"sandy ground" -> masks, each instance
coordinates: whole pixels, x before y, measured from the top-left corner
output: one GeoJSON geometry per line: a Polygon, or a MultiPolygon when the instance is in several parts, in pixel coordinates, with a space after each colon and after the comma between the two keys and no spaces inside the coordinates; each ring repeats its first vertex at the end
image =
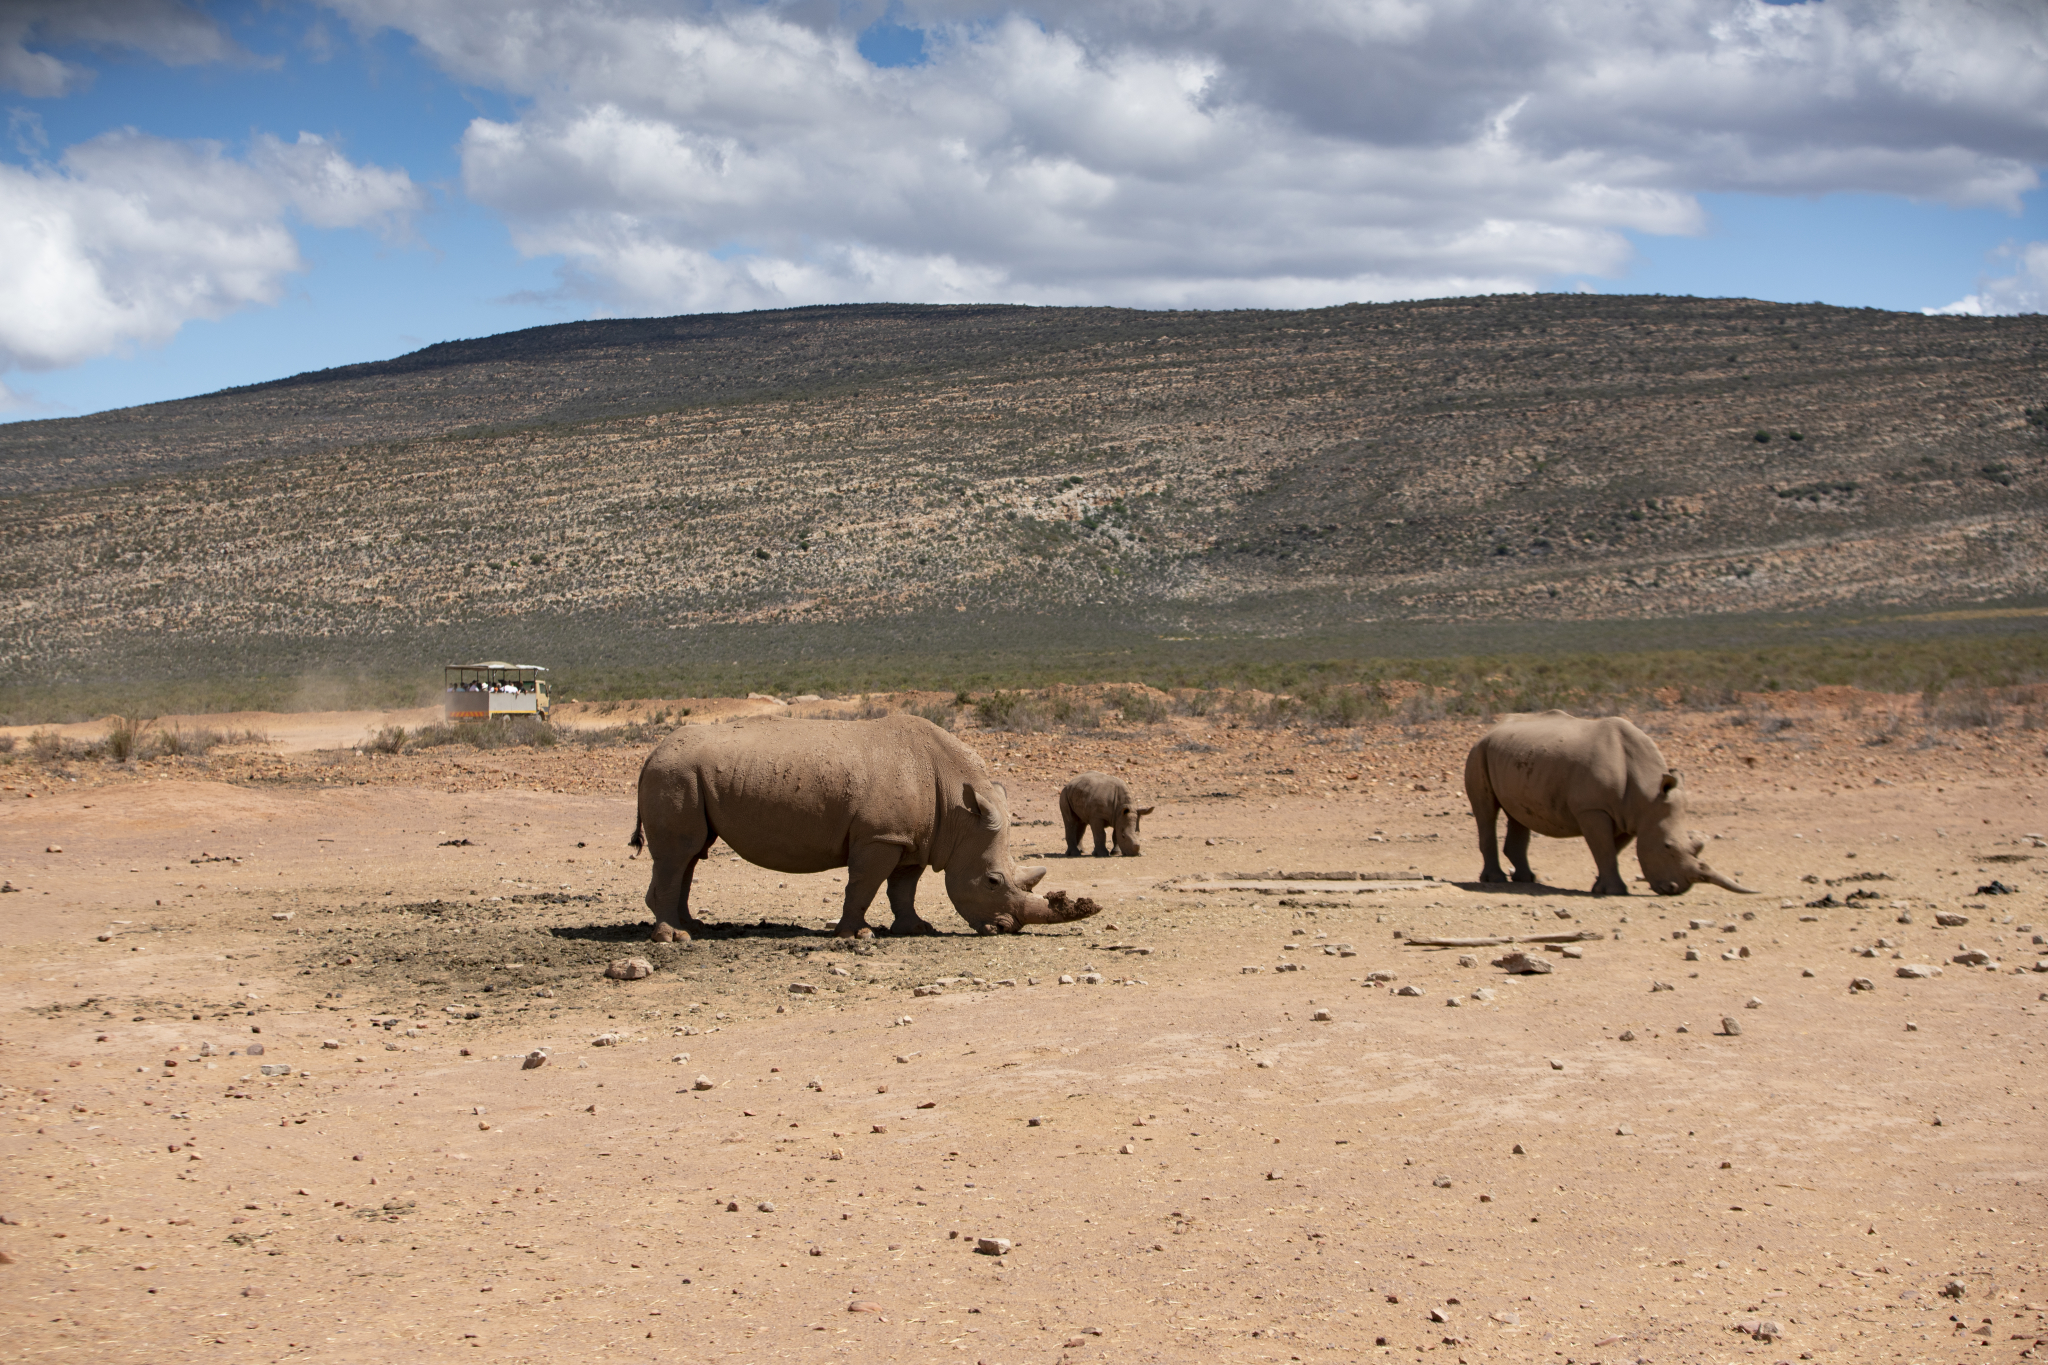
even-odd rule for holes
{"type": "Polygon", "coordinates": [[[1098,920],[1001,939],[972,938],[928,877],[920,906],[946,937],[852,946],[829,939],[840,879],[786,877],[719,858],[699,873],[697,911],[729,928],[688,946],[645,944],[644,865],[625,858],[638,749],[438,750],[395,758],[286,749],[124,767],[0,757],[0,1069],[4,1358],[96,1361],[1059,1360],[2003,1361],[2048,1358],[2048,1054],[2042,737],[2036,733],[1899,734],[1880,698],[1777,699],[1777,731],[1748,714],[1646,716],[1688,783],[1711,861],[1763,893],[1593,899],[1582,846],[1538,840],[1539,889],[1483,888],[1456,772],[1476,723],[1332,732],[1331,741],[1187,718],[1148,731],[967,736],[1011,785],[1024,856],[1107,907],[1098,920]],[[1140,859],[1065,861],[1053,813],[1058,781],[1088,767],[1116,769],[1158,802],[1140,859]],[[1518,977],[1396,935],[1597,932],[1549,975],[1518,977]],[[1189,891],[1235,874],[1305,870],[1435,878],[1369,894],[1317,885],[1189,891]],[[644,981],[606,981],[604,964],[634,954],[659,968],[644,981]]]}

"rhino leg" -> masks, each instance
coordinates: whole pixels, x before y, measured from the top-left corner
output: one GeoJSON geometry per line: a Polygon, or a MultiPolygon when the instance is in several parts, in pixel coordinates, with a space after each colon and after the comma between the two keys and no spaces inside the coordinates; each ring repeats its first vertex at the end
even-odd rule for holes
{"type": "Polygon", "coordinates": [[[1104,823],[1091,823],[1089,827],[1093,842],[1093,856],[1098,857],[1114,856],[1108,836],[1108,826],[1104,823]]]}
{"type": "Polygon", "coordinates": [[[1081,841],[1085,824],[1066,802],[1063,792],[1060,804],[1060,812],[1065,833],[1066,845],[1065,856],[1072,857],[1082,856],[1081,841]]]}
{"type": "MultiPolygon", "coordinates": [[[[1483,864],[1479,880],[1483,883],[1505,883],[1509,878],[1500,865],[1496,829],[1500,808],[1489,790],[1474,785],[1468,777],[1468,798],[1471,802],[1483,864]]],[[[1513,857],[1514,832],[1519,826],[1509,817],[1509,850],[1513,857]]],[[[1525,862],[1518,862],[1518,867],[1525,866],[1525,862]]],[[[1526,829],[1524,839],[1526,847],[1526,829]]]]}
{"type": "Polygon", "coordinates": [[[924,870],[920,865],[900,866],[888,876],[887,894],[893,916],[890,932],[893,936],[919,936],[938,935],[940,931],[919,916],[915,909],[916,888],[924,870]]]}
{"type": "Polygon", "coordinates": [[[867,928],[866,911],[899,862],[902,850],[894,845],[868,844],[853,849],[848,862],[848,880],[844,896],[841,920],[835,928],[835,936],[845,939],[853,938],[867,928]]]}
{"type": "Polygon", "coordinates": [[[1581,832],[1596,863],[1598,875],[1591,891],[1594,896],[1629,895],[1629,888],[1619,871],[1618,854],[1628,840],[1628,836],[1618,836],[1612,819],[1603,811],[1579,812],[1578,819],[1581,832]]]}
{"type": "Polygon", "coordinates": [[[1504,851],[1514,870],[1511,880],[1518,883],[1534,883],[1539,879],[1530,864],[1528,853],[1531,831],[1510,815],[1507,822],[1507,831],[1504,843],[1504,851]]]}
{"type": "Polygon", "coordinates": [[[657,852],[654,858],[645,903],[654,914],[656,922],[651,937],[655,942],[669,942],[687,936],[687,931],[703,927],[689,912],[689,895],[695,868],[705,850],[701,848],[682,859],[657,852]]]}

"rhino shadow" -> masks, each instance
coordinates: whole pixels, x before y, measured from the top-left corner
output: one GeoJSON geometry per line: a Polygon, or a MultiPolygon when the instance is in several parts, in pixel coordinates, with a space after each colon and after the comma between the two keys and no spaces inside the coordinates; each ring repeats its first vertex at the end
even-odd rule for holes
{"type": "MultiPolygon", "coordinates": [[[[832,929],[774,922],[764,919],[754,924],[708,922],[691,929],[691,940],[697,942],[738,940],[813,941],[841,942],[832,929]]],[[[556,939],[610,943],[646,943],[648,934],[648,921],[644,916],[624,923],[550,927],[548,933],[556,939]]],[[[941,932],[934,935],[916,935],[907,937],[949,937],[972,938],[977,935],[941,932]]],[[[892,937],[885,928],[877,928],[874,935],[876,940],[886,940],[892,937]]]]}
{"type": "Polygon", "coordinates": [[[1561,896],[1591,899],[1595,898],[1590,890],[1552,886],[1541,882],[1527,883],[1512,883],[1474,881],[1457,881],[1450,883],[1461,889],[1481,894],[1523,896],[1561,896]]]}

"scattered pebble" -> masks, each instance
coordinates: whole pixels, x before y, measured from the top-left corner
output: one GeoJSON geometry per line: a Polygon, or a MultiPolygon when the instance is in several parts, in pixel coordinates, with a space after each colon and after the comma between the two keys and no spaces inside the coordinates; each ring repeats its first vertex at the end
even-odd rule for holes
{"type": "Polygon", "coordinates": [[[1937,912],[1935,916],[1937,925],[1944,927],[1964,927],[1970,923],[1970,917],[1961,913],[1951,912],[1937,912]]]}
{"type": "Polygon", "coordinates": [[[1419,987],[1410,984],[1399,987],[1393,994],[1404,997],[1420,997],[1423,993],[1419,987]]]}
{"type": "Polygon", "coordinates": [[[1461,954],[1458,959],[1458,966],[1462,968],[1476,968],[1477,964],[1477,958],[1469,954],[1461,954]]]}
{"type": "Polygon", "coordinates": [[[1863,977],[1852,978],[1849,986],[1850,992],[1867,992],[1875,990],[1875,984],[1871,979],[1863,977]]]}
{"type": "Polygon", "coordinates": [[[1758,997],[1751,997],[1745,1004],[1746,1009],[1756,1010],[1762,1008],[1764,1002],[1758,997]]]}
{"type": "Polygon", "coordinates": [[[1910,979],[1921,979],[1937,977],[1942,974],[1942,968],[1929,964],[1913,963],[1900,965],[1896,970],[1896,977],[1910,979]]]}
{"type": "Polygon", "coordinates": [[[1330,1008],[1318,1008],[1311,1014],[1311,1020],[1317,1022],[1329,1022],[1334,1018],[1330,1008]]]}
{"type": "Polygon", "coordinates": [[[816,985],[803,982],[792,982],[788,987],[789,993],[800,995],[815,995],[818,989],[816,985]]]}
{"type": "Polygon", "coordinates": [[[996,1237],[979,1237],[976,1242],[975,1250],[977,1254],[996,1256],[1007,1255],[1013,1246],[1009,1239],[996,1237]]]}
{"type": "Polygon", "coordinates": [[[646,958],[625,958],[612,961],[603,974],[608,979],[626,981],[643,979],[653,974],[654,968],[646,958]]]}
{"type": "Polygon", "coordinates": [[[1518,950],[1493,961],[1492,965],[1511,974],[1548,974],[1554,970],[1549,962],[1518,950]]]}
{"type": "Polygon", "coordinates": [[[764,1213],[772,1213],[776,1212],[776,1205],[771,1201],[759,1201],[756,1206],[757,1211],[764,1213]]]}
{"type": "Polygon", "coordinates": [[[1624,1030],[1618,1035],[1619,1041],[1628,1042],[1636,1041],[1636,1034],[1631,1030],[1624,1030]]]}
{"type": "Polygon", "coordinates": [[[1651,993],[1655,993],[1669,991],[1674,991],[1675,987],[1668,983],[1653,980],[1650,987],[1651,993]]]}
{"type": "Polygon", "coordinates": [[[1721,1020],[1721,1032],[1723,1036],[1739,1036],[1743,1033],[1739,1021],[1732,1016],[1723,1016],[1721,1020]]]}
{"type": "Polygon", "coordinates": [[[708,1076],[700,1074],[694,1080],[692,1088],[698,1091],[707,1091],[715,1088],[715,1083],[708,1076]]]}

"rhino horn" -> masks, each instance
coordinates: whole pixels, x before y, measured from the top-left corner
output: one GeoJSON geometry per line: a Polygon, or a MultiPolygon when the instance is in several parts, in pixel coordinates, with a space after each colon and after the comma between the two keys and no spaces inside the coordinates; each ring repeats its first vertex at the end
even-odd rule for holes
{"type": "Polygon", "coordinates": [[[1101,907],[1090,898],[1071,899],[1065,891],[1056,891],[1044,898],[1034,896],[1028,897],[1024,906],[1013,916],[1017,925],[1066,923],[1090,917],[1100,912],[1101,907]]]}
{"type": "Polygon", "coordinates": [[[1751,889],[1743,887],[1731,879],[1702,865],[1697,879],[1733,892],[1747,895],[1757,893],[1751,889]]]}

